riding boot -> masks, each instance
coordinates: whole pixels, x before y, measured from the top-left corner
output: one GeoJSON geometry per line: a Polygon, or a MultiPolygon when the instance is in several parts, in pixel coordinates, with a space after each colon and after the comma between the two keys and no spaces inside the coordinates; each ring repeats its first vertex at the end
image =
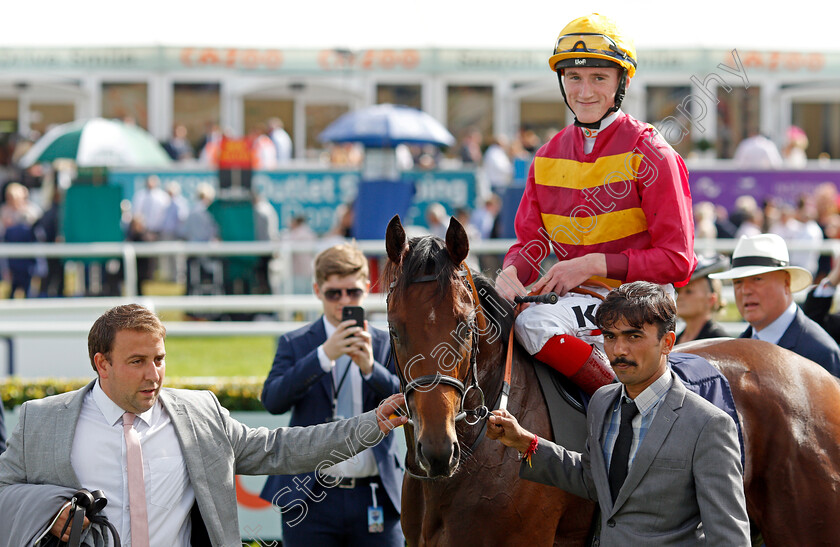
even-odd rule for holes
{"type": "Polygon", "coordinates": [[[589,395],[593,394],[597,389],[614,381],[615,377],[606,355],[598,348],[590,345],[578,338],[570,335],[557,335],[548,340],[535,357],[562,373],[589,395]]]}

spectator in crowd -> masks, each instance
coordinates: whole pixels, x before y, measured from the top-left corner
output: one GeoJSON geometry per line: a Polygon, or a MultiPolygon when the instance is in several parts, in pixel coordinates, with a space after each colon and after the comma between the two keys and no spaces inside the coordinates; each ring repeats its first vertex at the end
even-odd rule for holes
{"type": "MultiPolygon", "coordinates": [[[[816,220],[816,213],[810,196],[806,195],[801,195],[798,201],[795,213],[795,218],[802,226],[801,239],[814,242],[822,242],[824,238],[823,232],[816,220]]],[[[813,273],[816,279],[818,277],[820,253],[817,249],[812,251],[802,251],[801,265],[813,273]]]]}
{"type": "Polygon", "coordinates": [[[509,145],[507,137],[503,135],[496,135],[491,141],[484,153],[482,164],[483,173],[492,192],[500,196],[504,196],[504,191],[509,187],[512,181],[513,171],[513,165],[509,153],[509,145]]]}
{"type": "MultiPolygon", "coordinates": [[[[218,240],[219,235],[219,228],[208,208],[215,198],[215,190],[209,183],[199,183],[196,192],[196,199],[182,227],[181,238],[189,242],[206,242],[218,240]]],[[[218,260],[208,256],[192,256],[187,259],[187,294],[200,294],[199,287],[208,279],[212,279],[214,270],[220,264],[218,260]]]]}
{"type": "Polygon", "coordinates": [[[180,161],[188,160],[194,158],[194,150],[188,138],[188,130],[186,126],[182,124],[177,124],[174,129],[172,137],[167,142],[164,148],[173,160],[180,161]]]}
{"type": "MultiPolygon", "coordinates": [[[[20,408],[20,420],[0,460],[0,528],[4,545],[30,545],[43,529],[52,534],[44,543],[54,545],[70,540],[71,528],[64,529],[70,510],[69,498],[80,488],[104,491],[108,501],[101,510],[125,545],[160,547],[196,545],[230,546],[242,544],[236,501],[236,475],[258,475],[309,472],[328,462],[340,462],[355,454],[363,457],[383,440],[393,447],[392,429],[405,423],[406,417],[387,418],[405,401],[401,394],[382,399],[382,405],[356,417],[314,427],[290,428],[251,428],[235,420],[210,391],[163,388],[166,369],[165,327],[154,313],[136,303],[111,308],[96,320],[88,334],[88,354],[97,378],[79,390],[27,402],[20,408]]],[[[93,545],[95,536],[89,535],[82,543],[93,545]]],[[[100,538],[109,534],[102,525],[98,530],[100,538]]],[[[324,545],[314,540],[309,545],[324,545]]]]}
{"type": "Polygon", "coordinates": [[[328,232],[323,236],[322,245],[326,247],[336,245],[341,243],[346,239],[353,238],[353,227],[355,216],[355,212],[353,202],[346,204],[340,204],[335,211],[333,224],[328,232]]]}
{"type": "MultiPolygon", "coordinates": [[[[254,237],[256,241],[277,241],[279,237],[279,216],[273,204],[261,193],[257,191],[252,191],[252,200],[254,219],[254,237]]],[[[271,255],[263,254],[258,257],[255,273],[256,288],[254,292],[258,294],[267,294],[271,293],[269,282],[269,267],[271,255]]]]}
{"type": "Polygon", "coordinates": [[[737,229],[741,224],[746,216],[752,216],[754,211],[759,211],[758,203],[753,196],[745,194],[740,196],[735,200],[733,209],[729,217],[730,220],[737,229]]]}
{"type": "Polygon", "coordinates": [[[648,545],[721,545],[747,547],[751,544],[736,423],[728,414],[686,388],[672,369],[670,361],[674,342],[675,311],[672,296],[655,284],[637,280],[611,291],[595,314],[596,324],[604,332],[605,350],[620,382],[601,387],[593,396],[587,410],[587,438],[582,453],[569,451],[522,428],[508,410],[494,410],[488,421],[487,435],[520,452],[520,477],[553,486],[598,503],[600,508],[593,545],[627,546],[648,545]]]}
{"type": "Polygon", "coordinates": [[[275,169],[278,164],[278,157],[277,148],[269,133],[268,127],[262,123],[258,123],[252,127],[248,137],[252,154],[252,165],[253,169],[258,170],[275,169]]]}
{"type": "MultiPolygon", "coordinates": [[[[357,326],[354,320],[342,320],[345,306],[360,306],[367,295],[370,287],[368,260],[356,246],[345,243],[324,250],[315,258],[313,291],[323,306],[323,317],[280,338],[273,364],[263,388],[261,399],[268,412],[275,414],[291,412],[290,426],[310,426],[358,415],[375,407],[392,394],[399,392],[399,382],[391,356],[388,334],[369,325],[357,326]]],[[[288,547],[310,547],[324,545],[345,545],[403,547],[404,541],[399,520],[403,473],[393,436],[376,446],[343,463],[316,471],[321,476],[316,478],[312,474],[275,476],[269,477],[261,494],[263,499],[288,510],[292,492],[298,492],[303,484],[319,499],[310,505],[302,517],[295,511],[282,514],[283,546],[288,547]],[[371,506],[382,506],[384,517],[381,532],[370,533],[368,510],[371,506]],[[324,484],[339,486],[326,492],[324,484]]]]}
{"type": "MultiPolygon", "coordinates": [[[[20,183],[12,182],[5,187],[5,201],[0,208],[0,226],[2,230],[2,241],[9,243],[19,243],[23,244],[37,242],[33,226],[42,215],[41,209],[29,200],[29,190],[20,183]]],[[[18,290],[25,299],[30,296],[30,288],[36,265],[36,257],[15,257],[8,258],[7,265],[9,271],[10,283],[9,298],[14,298],[18,290]]]]}
{"type": "Polygon", "coordinates": [[[279,166],[290,161],[293,155],[293,144],[291,138],[284,128],[284,124],[281,118],[277,117],[273,117],[268,120],[269,136],[274,144],[276,149],[276,161],[279,166]]]}
{"type": "Polygon", "coordinates": [[[160,178],[156,175],[149,175],[146,179],[144,187],[136,191],[132,199],[132,216],[141,218],[147,232],[145,238],[149,241],[155,241],[160,239],[163,231],[164,222],[171,200],[169,195],[161,186],[160,178]]]}
{"type": "Polygon", "coordinates": [[[782,201],[778,198],[774,197],[768,197],[763,200],[762,209],[761,233],[770,232],[770,227],[777,224],[781,216],[782,201]]]}
{"type": "Polygon", "coordinates": [[[737,228],[730,219],[728,210],[722,205],[715,205],[715,226],[718,239],[719,238],[723,238],[730,239],[734,238],[737,228]]]}
{"type": "Polygon", "coordinates": [[[225,133],[219,125],[214,123],[208,123],[208,128],[201,140],[198,149],[200,150],[199,157],[200,163],[211,166],[218,166],[221,143],[225,133]]]}
{"type": "MultiPolygon", "coordinates": [[[[826,182],[817,186],[813,193],[816,210],[816,221],[823,233],[824,239],[834,239],[840,237],[840,215],[838,215],[838,191],[834,182],[826,182]]],[[[818,261],[818,267],[816,279],[819,281],[831,270],[831,257],[828,255],[821,255],[818,261]]]]}
{"type": "MultiPolygon", "coordinates": [[[[62,212],[64,195],[65,191],[57,185],[53,191],[51,205],[33,227],[38,242],[51,243],[63,242],[63,237],[60,222],[62,212]]],[[[39,297],[63,297],[65,290],[65,278],[64,259],[57,257],[48,257],[45,262],[46,266],[45,277],[41,281],[39,297]]]]}
{"type": "Polygon", "coordinates": [[[175,181],[171,181],[166,186],[166,191],[170,199],[169,204],[165,212],[161,232],[161,240],[171,240],[176,239],[181,230],[183,223],[186,219],[189,213],[190,205],[188,201],[181,193],[181,187],[179,183],[175,181]]]}
{"type": "Polygon", "coordinates": [[[782,158],[777,147],[770,139],[756,131],[747,138],[741,141],[736,148],[733,159],[741,168],[753,168],[762,169],[777,168],[782,166],[782,158]]]}
{"type": "Polygon", "coordinates": [[[807,159],[806,150],[809,143],[807,135],[804,130],[796,126],[790,126],[786,132],[786,136],[785,143],[782,150],[782,154],[785,165],[789,167],[802,168],[807,165],[807,159]]]}
{"type": "MultiPolygon", "coordinates": [[[[160,239],[164,241],[172,241],[178,239],[184,222],[189,214],[190,205],[187,199],[182,195],[180,184],[174,180],[166,184],[166,191],[170,198],[170,203],[165,214],[160,239]]],[[[184,256],[168,256],[163,258],[161,264],[162,276],[167,279],[174,280],[182,280],[186,274],[183,272],[184,256]]]]}
{"type": "Polygon", "coordinates": [[[834,265],[827,275],[820,283],[810,290],[802,306],[803,312],[823,328],[834,340],[840,344],[840,313],[830,313],[837,287],[840,283],[840,259],[835,258],[834,265]]]}
{"type": "Polygon", "coordinates": [[[793,293],[806,289],[812,283],[811,273],[802,268],[790,265],[789,255],[785,240],[775,234],[760,234],[755,236],[741,238],[734,251],[731,270],[708,275],[714,279],[729,279],[733,281],[736,305],[743,318],[750,324],[740,337],[760,339],[790,350],[818,363],[835,376],[840,376],[840,348],[821,326],[806,316],[794,301],[793,293]]]}
{"type": "Polygon", "coordinates": [[[715,223],[715,206],[710,202],[706,201],[697,203],[694,206],[695,236],[696,244],[712,244],[717,237],[717,229],[715,223]]]}
{"type": "Polygon", "coordinates": [[[677,297],[677,314],[685,323],[685,327],[676,337],[676,344],[702,339],[729,336],[722,326],[714,321],[714,317],[724,305],[721,280],[715,279],[710,279],[708,274],[720,272],[728,268],[729,262],[726,257],[719,255],[707,257],[701,257],[689,283],[676,289],[677,297]]]}
{"type": "Polygon", "coordinates": [[[459,156],[462,162],[466,166],[480,166],[482,158],[482,135],[480,130],[474,127],[466,128],[459,147],[459,156]]]}
{"type": "Polygon", "coordinates": [[[434,202],[429,204],[428,203],[425,213],[425,217],[429,233],[434,236],[445,239],[449,223],[449,216],[444,206],[438,202],[434,202]]]}
{"type": "MultiPolygon", "coordinates": [[[[800,212],[791,205],[783,202],[779,207],[779,216],[777,221],[767,230],[782,237],[786,241],[795,244],[819,243],[823,241],[822,232],[813,220],[803,222],[798,219],[800,215],[807,219],[808,213],[804,210],[800,212]]],[[[816,273],[819,255],[819,250],[791,250],[790,259],[792,265],[801,267],[812,273],[816,273]]],[[[808,205],[801,199],[799,209],[806,209],[808,205]]]]}
{"type": "MultiPolygon", "coordinates": [[[[292,294],[308,294],[311,289],[313,270],[313,256],[311,252],[297,251],[292,254],[291,264],[292,282],[292,294]]],[[[310,248],[314,247],[318,238],[307,222],[305,215],[299,214],[291,219],[288,229],[281,233],[281,241],[292,243],[308,243],[310,248]]]]}
{"type": "Polygon", "coordinates": [[[742,220],[737,229],[734,238],[739,239],[742,237],[751,237],[762,233],[763,217],[762,211],[756,206],[755,208],[744,209],[740,216],[742,220]]]}
{"type": "Polygon", "coordinates": [[[475,226],[481,239],[489,239],[495,236],[493,230],[498,216],[501,210],[502,200],[500,196],[496,194],[492,194],[484,199],[482,205],[473,212],[470,218],[471,224],[475,226]]]}
{"type": "MultiPolygon", "coordinates": [[[[139,296],[144,294],[143,289],[144,283],[153,279],[157,264],[157,258],[150,256],[137,256],[136,261],[137,271],[136,288],[136,292],[139,296]]],[[[126,236],[126,241],[137,243],[148,242],[155,241],[146,227],[142,216],[136,215],[131,219],[126,236]]]]}

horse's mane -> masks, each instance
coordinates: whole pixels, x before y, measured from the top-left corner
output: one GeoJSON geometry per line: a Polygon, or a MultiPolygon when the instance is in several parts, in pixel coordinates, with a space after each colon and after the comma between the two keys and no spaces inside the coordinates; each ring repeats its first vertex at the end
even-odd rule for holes
{"type": "MultiPolygon", "coordinates": [[[[415,278],[434,274],[437,278],[439,298],[444,298],[450,291],[453,281],[460,281],[457,272],[459,267],[454,264],[448,253],[445,243],[441,238],[433,236],[413,237],[408,241],[410,250],[404,256],[400,265],[396,265],[389,260],[383,272],[383,279],[388,288],[391,298],[400,298],[415,278]]],[[[514,316],[512,304],[499,295],[495,289],[493,281],[481,273],[471,270],[482,309],[487,318],[498,326],[504,342],[508,340],[510,330],[513,326],[514,316]]]]}

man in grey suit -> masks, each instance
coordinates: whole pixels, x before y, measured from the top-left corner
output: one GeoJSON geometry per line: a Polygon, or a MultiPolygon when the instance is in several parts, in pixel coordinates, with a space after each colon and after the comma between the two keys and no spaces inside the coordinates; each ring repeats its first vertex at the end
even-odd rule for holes
{"type": "Polygon", "coordinates": [[[512,415],[503,410],[494,411],[486,435],[518,450],[524,459],[519,472],[523,478],[551,485],[599,503],[601,516],[598,542],[604,545],[706,545],[749,546],[750,540],[738,441],[733,418],[684,387],[668,366],[668,357],[674,345],[676,309],[673,299],[656,284],[635,281],[611,291],[596,313],[596,322],[605,337],[605,351],[620,382],[600,388],[592,397],[587,414],[588,437],[583,453],[572,452],[523,429],[512,415]]]}
{"type": "MultiPolygon", "coordinates": [[[[165,372],[165,329],[156,315],[141,306],[133,304],[110,309],[94,323],[87,340],[91,362],[99,377],[81,390],[24,403],[7,451],[0,458],[0,506],[9,507],[5,496],[20,495],[22,486],[32,489],[50,485],[74,489],[103,490],[108,501],[103,513],[119,532],[125,546],[241,546],[234,481],[235,474],[283,474],[304,472],[339,462],[379,442],[391,429],[405,422],[404,416],[389,418],[403,402],[402,395],[393,395],[376,409],[348,420],[304,428],[252,429],[232,419],[211,392],[162,388],[165,372]],[[135,467],[143,470],[133,483],[132,453],[143,452],[135,467]],[[146,518],[134,515],[139,507],[146,518]]],[[[44,524],[58,537],[67,518],[67,507],[44,516],[44,524]]],[[[13,528],[15,515],[4,515],[0,520],[6,530],[13,528]]],[[[20,507],[21,516],[32,509],[20,507]]]]}

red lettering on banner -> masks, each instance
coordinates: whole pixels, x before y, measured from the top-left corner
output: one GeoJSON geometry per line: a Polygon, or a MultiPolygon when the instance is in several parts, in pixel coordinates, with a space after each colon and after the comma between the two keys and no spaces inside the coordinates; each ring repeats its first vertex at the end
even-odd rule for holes
{"type": "Polygon", "coordinates": [[[242,486],[239,475],[235,475],[235,490],[238,504],[249,509],[264,509],[271,506],[271,503],[248,491],[242,486]]]}
{"type": "Polygon", "coordinates": [[[191,55],[194,49],[190,48],[184,48],[181,52],[180,57],[181,63],[186,66],[192,66],[191,55]]]}
{"type": "Polygon", "coordinates": [[[804,70],[815,72],[823,70],[825,62],[825,56],[820,53],[814,53],[804,54],[800,52],[764,52],[750,51],[741,57],[744,68],[757,69],[763,69],[771,71],[776,71],[783,70],[793,72],[804,70]]]}
{"type": "Polygon", "coordinates": [[[388,50],[364,50],[356,54],[335,50],[320,50],[318,56],[318,64],[324,70],[335,70],[353,68],[364,70],[392,70],[399,67],[410,70],[416,68],[420,61],[420,56],[418,50],[388,50]]]}
{"type": "Polygon", "coordinates": [[[230,68],[234,68],[236,64],[237,54],[237,50],[233,48],[227,49],[226,60],[225,65],[230,68]]]}
{"type": "Polygon", "coordinates": [[[245,50],[242,55],[242,63],[246,69],[247,68],[252,69],[257,68],[258,64],[257,52],[254,50],[245,50]]]}
{"type": "Polygon", "coordinates": [[[413,69],[419,64],[420,60],[420,56],[418,51],[414,50],[404,50],[403,55],[402,64],[405,69],[413,69]]]}
{"type": "Polygon", "coordinates": [[[809,55],[807,62],[807,67],[812,71],[818,71],[822,70],[825,64],[825,55],[818,53],[813,53],[809,55]]]}
{"type": "Polygon", "coordinates": [[[204,49],[199,56],[199,64],[208,64],[212,65],[219,64],[220,60],[219,55],[217,51],[212,49],[204,49]]]}
{"type": "Polygon", "coordinates": [[[381,54],[381,59],[380,63],[383,69],[391,69],[395,66],[397,59],[396,53],[392,50],[384,50],[381,54]]]}
{"type": "Polygon", "coordinates": [[[262,68],[277,69],[283,64],[283,53],[279,50],[257,50],[253,49],[241,50],[234,48],[223,49],[205,48],[198,50],[191,48],[182,48],[179,57],[181,65],[191,67],[200,65],[205,66],[222,66],[228,68],[258,69],[262,68]]]}
{"type": "Polygon", "coordinates": [[[265,56],[264,63],[267,68],[278,68],[282,65],[283,59],[283,55],[281,51],[275,50],[270,50],[265,52],[265,56]]]}

